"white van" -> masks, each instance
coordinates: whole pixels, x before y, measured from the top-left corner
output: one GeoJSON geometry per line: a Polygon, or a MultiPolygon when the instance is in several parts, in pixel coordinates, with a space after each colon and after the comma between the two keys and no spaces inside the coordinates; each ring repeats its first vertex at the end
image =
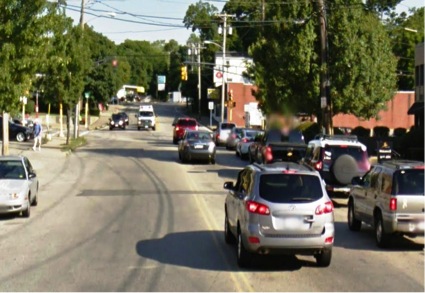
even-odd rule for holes
{"type": "Polygon", "coordinates": [[[139,113],[135,116],[138,120],[138,124],[137,126],[138,130],[143,129],[148,129],[150,128],[155,131],[156,129],[156,117],[157,117],[155,113],[152,105],[140,105],[139,109],[139,113]]]}

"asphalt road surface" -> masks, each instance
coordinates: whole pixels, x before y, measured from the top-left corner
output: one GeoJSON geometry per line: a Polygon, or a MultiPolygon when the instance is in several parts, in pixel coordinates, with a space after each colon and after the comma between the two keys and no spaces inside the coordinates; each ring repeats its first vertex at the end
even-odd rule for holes
{"type": "Polygon", "coordinates": [[[252,269],[240,270],[236,264],[236,248],[225,244],[223,238],[224,204],[225,192],[222,187],[225,180],[234,180],[237,173],[247,162],[237,158],[233,152],[218,148],[217,165],[197,164],[181,164],[178,159],[177,148],[172,142],[172,121],[182,107],[169,104],[154,104],[160,122],[156,131],[137,131],[135,124],[136,105],[125,109],[130,115],[130,126],[125,130],[100,130],[91,132],[87,137],[89,144],[68,157],[63,168],[58,169],[53,161],[50,168],[56,172],[40,189],[40,205],[32,211],[31,219],[0,216],[0,291],[279,291],[424,291],[424,262],[423,237],[399,240],[393,248],[385,250],[376,247],[372,228],[364,228],[357,234],[347,229],[345,204],[337,205],[335,211],[336,238],[331,266],[327,268],[316,268],[314,258],[305,256],[257,258],[252,269]]]}

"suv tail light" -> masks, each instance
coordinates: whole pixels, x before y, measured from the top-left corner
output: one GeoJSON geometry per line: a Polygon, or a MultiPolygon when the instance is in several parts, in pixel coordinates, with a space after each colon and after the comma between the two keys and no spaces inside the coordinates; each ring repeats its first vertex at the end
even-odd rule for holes
{"type": "Polygon", "coordinates": [[[321,161],[319,161],[314,164],[314,168],[318,171],[321,171],[323,167],[323,162],[321,161]]]}
{"type": "Polygon", "coordinates": [[[180,129],[177,125],[175,130],[178,131],[180,130],[178,129],[180,129]]]}
{"type": "Polygon", "coordinates": [[[198,129],[198,125],[196,125],[195,128],[196,132],[198,129]]]}
{"type": "Polygon", "coordinates": [[[243,142],[245,143],[249,141],[248,140],[247,138],[243,138],[242,141],[243,142]]]}
{"type": "Polygon", "coordinates": [[[266,161],[268,162],[273,160],[272,151],[271,147],[267,147],[265,148],[265,152],[264,156],[266,161]]]}
{"type": "Polygon", "coordinates": [[[270,215],[270,211],[268,207],[268,206],[265,205],[254,201],[247,201],[246,206],[247,210],[251,213],[254,213],[262,215],[270,215]]]}
{"type": "Polygon", "coordinates": [[[316,216],[317,215],[320,215],[329,213],[333,212],[334,208],[332,201],[329,201],[324,204],[318,205],[315,211],[316,216]]]}
{"type": "Polygon", "coordinates": [[[236,139],[237,135],[236,137],[236,134],[232,134],[232,138],[235,139],[236,139]]]}
{"type": "Polygon", "coordinates": [[[391,198],[390,200],[389,207],[391,211],[396,211],[397,209],[397,198],[391,198]]]}

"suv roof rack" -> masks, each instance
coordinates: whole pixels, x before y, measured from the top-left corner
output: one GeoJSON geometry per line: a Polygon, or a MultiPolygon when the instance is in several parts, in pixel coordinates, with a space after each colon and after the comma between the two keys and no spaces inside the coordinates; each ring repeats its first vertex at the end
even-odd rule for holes
{"type": "Polygon", "coordinates": [[[256,167],[262,171],[264,171],[268,169],[272,169],[277,167],[272,165],[276,164],[280,166],[279,167],[284,168],[288,170],[296,166],[299,167],[300,170],[305,171],[316,171],[314,168],[302,162],[278,161],[280,162],[275,162],[271,164],[259,164],[258,162],[254,162],[252,165],[256,167]]]}
{"type": "Polygon", "coordinates": [[[357,135],[333,135],[323,134],[319,134],[315,136],[315,139],[326,140],[324,139],[331,140],[336,140],[353,141],[358,142],[358,138],[357,135]]]}

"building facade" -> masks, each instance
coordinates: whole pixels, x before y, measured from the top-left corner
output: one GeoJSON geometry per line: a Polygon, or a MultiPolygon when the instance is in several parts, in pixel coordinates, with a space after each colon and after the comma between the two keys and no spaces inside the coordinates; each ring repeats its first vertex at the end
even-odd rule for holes
{"type": "Polygon", "coordinates": [[[408,111],[408,114],[414,116],[415,126],[422,127],[424,126],[424,76],[425,72],[424,65],[424,43],[416,45],[415,52],[415,102],[412,106],[408,111]]]}

